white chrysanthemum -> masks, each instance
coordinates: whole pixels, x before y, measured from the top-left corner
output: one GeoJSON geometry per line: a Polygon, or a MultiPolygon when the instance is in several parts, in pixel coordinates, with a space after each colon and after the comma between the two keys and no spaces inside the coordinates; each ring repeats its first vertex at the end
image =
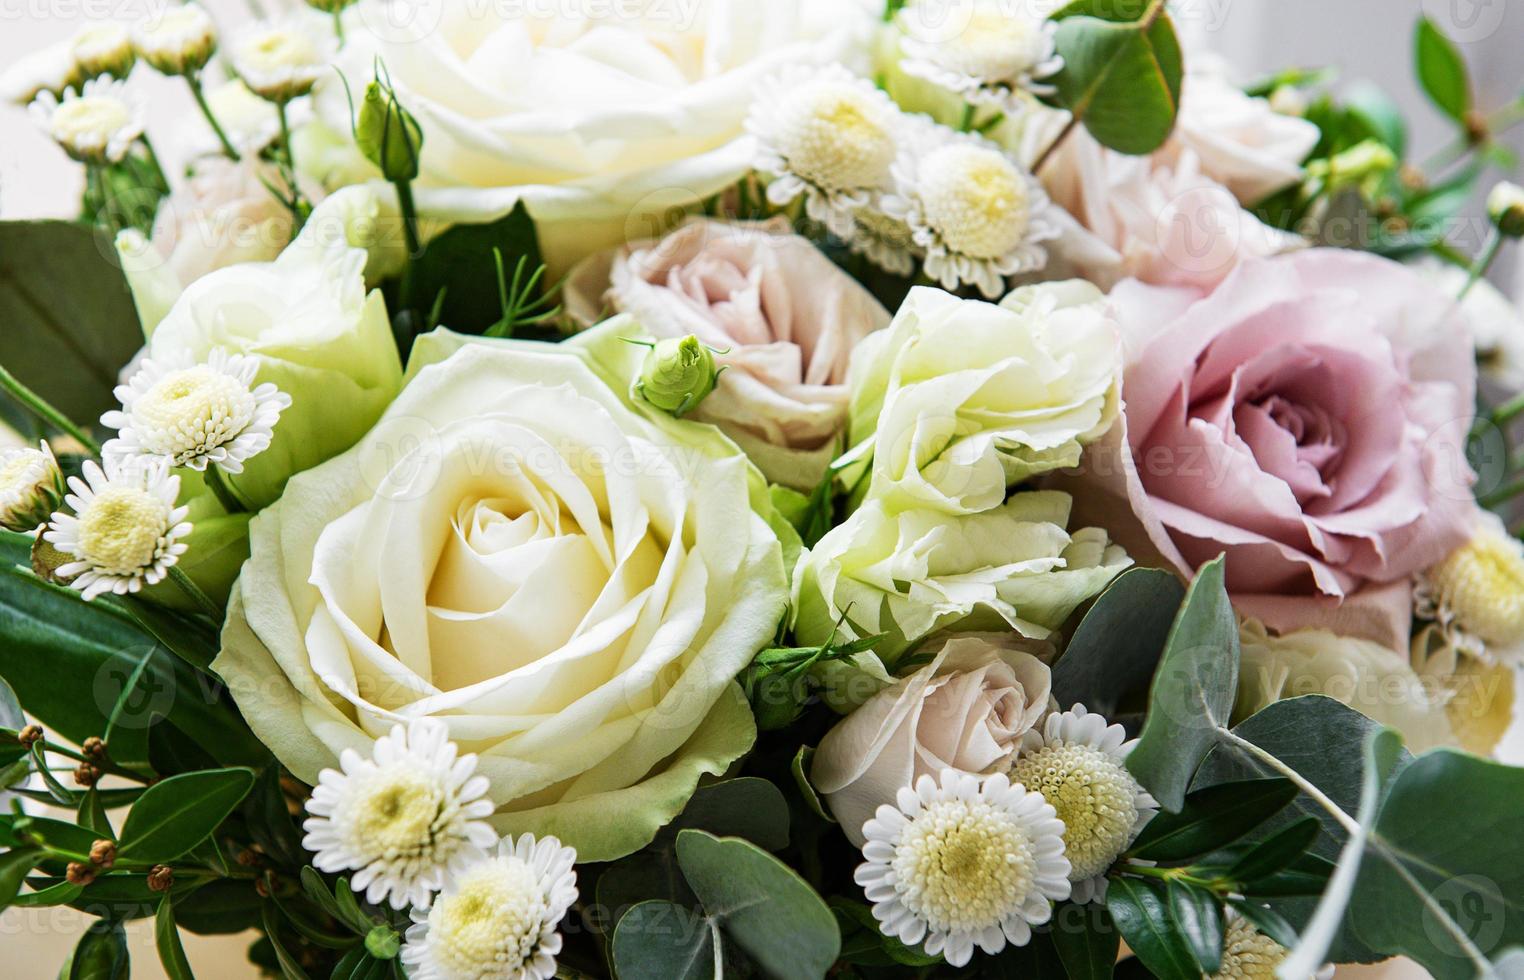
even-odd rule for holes
{"type": "Polygon", "coordinates": [[[268,448],[281,413],[292,404],[291,398],[269,383],[253,386],[259,362],[253,357],[228,353],[214,348],[207,363],[167,362],[145,359],[129,383],[114,390],[124,409],[103,414],[101,423],[119,431],[119,437],[108,442],[103,453],[111,457],[151,456],[167,458],[175,466],[185,466],[202,472],[212,463],[228,473],[242,473],[244,462],[268,448]]]}
{"type": "Polygon", "coordinates": [[[126,78],[137,59],[130,34],[125,27],[114,23],[98,23],[85,27],[70,41],[74,59],[80,70],[88,79],[108,74],[118,78],[126,78]]]}
{"type": "Polygon", "coordinates": [[[804,195],[808,215],[845,238],[851,233],[853,211],[868,205],[879,191],[888,185],[897,151],[901,113],[885,93],[839,64],[816,69],[795,65],[762,86],[746,127],[758,142],[757,169],[773,177],[767,189],[769,201],[782,208],[804,195]]]}
{"type": "Polygon", "coordinates": [[[52,451],[46,442],[41,442],[39,448],[21,447],[0,451],[0,526],[12,531],[29,532],[41,526],[58,507],[63,495],[63,478],[52,451]]]}
{"type": "Polygon", "coordinates": [[[342,752],[339,770],[324,769],[308,803],[303,846],[316,853],[312,864],[324,872],[355,872],[349,884],[372,904],[388,901],[395,908],[429,906],[433,893],[443,888],[447,874],[477,862],[498,837],[484,819],[493,813],[486,777],[474,776],[476,755],[459,756],[444,724],[436,719],[419,719],[376,740],[371,759],[349,749],[342,752]]]}
{"type": "Polygon", "coordinates": [[[1002,773],[981,779],[955,770],[943,770],[938,781],[927,775],[898,791],[897,806],[883,805],[863,827],[865,862],[855,870],[854,879],[862,886],[883,932],[913,946],[924,942],[927,953],[942,956],[955,967],[968,963],[976,944],[987,953],[998,953],[1009,942],[1020,947],[1031,939],[1031,926],[1050,920],[1053,903],[1070,896],[1069,864],[1064,854],[1062,822],[1040,794],[1011,783],[1002,773]]]}
{"type": "Polygon", "coordinates": [[[1063,59],[1056,54],[1056,25],[1023,4],[1011,5],[992,0],[923,0],[901,11],[898,21],[903,31],[901,68],[907,74],[927,80],[964,98],[968,103],[1014,108],[1022,91],[1040,95],[1052,94],[1053,86],[1039,81],[1057,73],[1063,66],[1063,59]]]}
{"type": "MultiPolygon", "coordinates": [[[[1290,954],[1289,950],[1259,930],[1238,912],[1230,908],[1226,910],[1223,955],[1219,970],[1211,976],[1211,980],[1276,980],[1278,967],[1290,954]]],[[[1335,974],[1332,966],[1326,966],[1313,975],[1318,980],[1327,980],[1335,974]]]]}
{"type": "Polygon", "coordinates": [[[882,210],[910,226],[916,244],[926,251],[925,272],[950,292],[965,284],[975,285],[991,300],[1005,293],[1007,277],[1041,269],[1048,261],[1042,242],[1058,237],[1060,230],[1048,215],[1051,203],[1041,185],[995,145],[975,136],[946,132],[942,143],[928,147],[922,144],[910,147],[894,165],[896,190],[883,198],[882,210]]]}
{"type": "Polygon", "coordinates": [[[1102,716],[1088,712],[1083,705],[1075,705],[1070,711],[1049,715],[1041,730],[1028,730],[1010,779],[1044,796],[1064,823],[1065,854],[1071,864],[1072,900],[1082,903],[1105,898],[1107,872],[1158,810],[1158,804],[1138,783],[1123,763],[1137,741],[1128,742],[1122,725],[1108,725],[1102,716]]]}
{"type": "Polygon", "coordinates": [[[272,102],[287,102],[308,93],[328,68],[335,49],[331,35],[310,29],[305,21],[294,18],[279,22],[254,23],[233,39],[228,52],[235,71],[252,92],[272,102]]]}
{"type": "Polygon", "coordinates": [[[52,92],[58,98],[69,88],[78,86],[82,80],[79,66],[75,60],[71,46],[65,42],[37,50],[16,59],[0,74],[0,97],[12,104],[22,107],[28,106],[44,91],[52,92]]]}
{"type": "Polygon", "coordinates": [[[576,852],[553,837],[538,839],[529,834],[501,841],[494,855],[452,875],[432,910],[414,909],[401,958],[414,980],[550,980],[556,973],[556,959],[563,942],[557,926],[578,897],[575,871],[576,852]]]}
{"type": "Polygon", "coordinates": [[[217,45],[216,27],[208,13],[198,4],[193,2],[167,8],[137,26],[133,35],[136,48],[145,61],[160,72],[169,75],[193,74],[203,68],[215,52],[217,45]]]}
{"type": "Polygon", "coordinates": [[[888,272],[907,278],[912,276],[921,251],[914,241],[914,233],[904,221],[887,214],[872,204],[852,211],[851,226],[842,237],[851,252],[863,256],[876,266],[888,272]]]}
{"type": "Polygon", "coordinates": [[[36,121],[71,157],[82,162],[119,162],[143,132],[146,118],[143,104],[125,84],[107,75],[84,83],[83,90],[71,89],[60,98],[49,91],[42,91],[31,104],[30,111],[36,121]]]}
{"type": "Polygon", "coordinates": [[[104,469],[91,460],[83,465],[84,478],[71,477],[67,483],[72,492],[64,499],[74,514],[55,513],[44,539],[76,560],[59,567],[58,573],[89,600],[106,593],[127,594],[161,582],[188,547],[182,540],[193,528],[185,520],[189,508],[176,506],[181,483],[163,460],[106,460],[104,469]]]}
{"type": "Polygon", "coordinates": [[[1437,622],[1456,648],[1482,659],[1517,660],[1524,654],[1524,543],[1511,535],[1495,515],[1487,514],[1478,519],[1471,541],[1419,576],[1415,593],[1415,610],[1420,618],[1437,622]]]}

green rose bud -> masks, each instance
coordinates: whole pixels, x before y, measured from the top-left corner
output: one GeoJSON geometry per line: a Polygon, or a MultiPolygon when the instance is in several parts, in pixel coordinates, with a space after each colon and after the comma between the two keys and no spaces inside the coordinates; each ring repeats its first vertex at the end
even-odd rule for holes
{"type": "Polygon", "coordinates": [[[651,345],[640,377],[634,386],[636,393],[654,407],[680,418],[695,407],[713,391],[722,368],[717,367],[714,357],[715,352],[701,343],[694,335],[681,338],[662,340],[651,345]]]}
{"type": "Polygon", "coordinates": [[[1524,189],[1515,183],[1505,181],[1496,185],[1491,192],[1487,201],[1489,217],[1505,236],[1512,238],[1524,237],[1524,189]]]}
{"type": "Polygon", "coordinates": [[[372,80],[367,89],[357,119],[355,133],[356,142],[363,155],[381,170],[385,178],[393,183],[413,180],[418,176],[423,134],[415,118],[397,102],[395,92],[372,80]]]}

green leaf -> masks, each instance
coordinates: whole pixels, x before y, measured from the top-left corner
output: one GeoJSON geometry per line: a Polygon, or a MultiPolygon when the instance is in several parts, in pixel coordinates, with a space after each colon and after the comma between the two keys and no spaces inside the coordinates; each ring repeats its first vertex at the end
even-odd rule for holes
{"type": "Polygon", "coordinates": [[[1174,574],[1157,569],[1134,568],[1123,573],[1104,590],[1084,616],[1052,671],[1052,694],[1062,708],[1081,702],[1097,713],[1110,718],[1128,694],[1146,690],[1164,649],[1186,589],[1174,574]]]}
{"type": "Polygon", "coordinates": [[[677,837],[677,859],[687,881],[699,899],[707,917],[718,925],[726,938],[746,952],[770,976],[782,980],[819,980],[836,960],[840,949],[840,934],[834,917],[819,896],[794,871],[750,842],[733,838],[722,839],[698,830],[684,830],[677,837]]]}
{"type": "Polygon", "coordinates": [[[104,838],[110,838],[114,840],[116,836],[104,807],[98,790],[92,787],[83,794],[78,809],[78,820],[80,826],[104,838]]]}
{"type": "Polygon", "coordinates": [[[1189,943],[1173,922],[1163,882],[1122,877],[1113,879],[1108,883],[1106,904],[1123,938],[1143,965],[1163,980],[1200,980],[1201,972],[1189,943]]]}
{"type": "Polygon", "coordinates": [[[1224,558],[1204,564],[1187,592],[1184,604],[1174,623],[1151,688],[1148,715],[1138,744],[1126,760],[1128,768],[1168,812],[1180,811],[1193,776],[1230,719],[1237,688],[1240,651],[1237,620],[1224,585],[1224,558]]]}
{"type": "Polygon", "coordinates": [[[83,890],[81,886],[64,881],[59,881],[38,890],[21,894],[10,904],[15,907],[49,907],[72,904],[79,897],[83,890]]]}
{"type": "Polygon", "coordinates": [[[1296,929],[1282,916],[1267,904],[1253,900],[1238,898],[1229,898],[1229,904],[1255,926],[1258,930],[1288,949],[1294,948],[1299,942],[1300,938],[1296,929]]]}
{"type": "Polygon", "coordinates": [[[1124,153],[1138,155],[1150,153],[1163,144],[1173,129],[1179,105],[1183,67],[1180,47],[1170,20],[1161,3],[1153,8],[1153,19],[1136,22],[1114,21],[1086,15],[1069,15],[1059,22],[1056,34],[1057,53],[1065,59],[1063,68],[1053,79],[1060,104],[1078,118],[1101,144],[1124,153]]]}
{"type": "Polygon", "coordinates": [[[1055,913],[1056,923],[1049,932],[1069,980],[1111,980],[1120,944],[1120,935],[1110,914],[1104,905],[1093,904],[1061,906],[1055,913]],[[1075,918],[1082,918],[1080,923],[1075,923],[1075,918]]]}
{"type": "Polygon", "coordinates": [[[541,261],[535,224],[521,201],[508,215],[492,223],[456,225],[429,242],[420,258],[413,265],[413,299],[424,310],[431,309],[442,292],[439,324],[461,333],[480,334],[498,322],[501,316],[494,248],[498,251],[508,267],[513,267],[523,258],[530,269],[539,268],[541,261]]]}
{"type": "Polygon", "coordinates": [[[599,877],[596,889],[597,906],[608,916],[602,930],[611,934],[628,910],[645,901],[656,899],[687,907],[698,904],[676,864],[675,855],[665,850],[647,850],[620,860],[612,865],[599,877]]]}
{"type": "Polygon", "coordinates": [[[119,369],[133,358],[144,342],[130,292],[116,259],[114,244],[87,225],[60,221],[0,221],[0,323],[5,323],[5,342],[0,353],[0,363],[76,423],[93,424],[103,412],[120,406],[112,393],[119,369]]]}
{"type": "Polygon", "coordinates": [[[897,964],[903,966],[924,967],[942,963],[942,957],[926,954],[921,948],[908,946],[896,937],[884,934],[870,907],[864,903],[833,895],[828,904],[837,920],[843,936],[841,960],[865,966],[889,966],[897,964]]]}
{"type": "Polygon", "coordinates": [[[75,948],[69,968],[68,980],[127,980],[130,974],[129,955],[126,939],[121,923],[105,921],[92,925],[80,939],[75,948]]]}
{"type": "Polygon", "coordinates": [[[673,841],[685,829],[703,830],[715,835],[743,838],[767,850],[776,851],[787,847],[789,842],[789,817],[788,804],[781,791],[768,780],[754,777],[743,777],[710,784],[697,790],[679,816],[658,835],[657,842],[673,841]]]}
{"type": "Polygon", "coordinates": [[[159,863],[172,861],[193,848],[210,835],[245,797],[254,784],[254,773],[247,769],[223,769],[175,776],[155,784],[147,790],[130,811],[120,837],[119,858],[159,863]]]}
{"type": "Polygon", "coordinates": [[[1425,92],[1440,110],[1458,123],[1465,124],[1467,114],[1472,109],[1472,86],[1464,60],[1455,45],[1425,16],[1419,19],[1415,34],[1415,62],[1419,81],[1425,92]]]}
{"type": "Polygon", "coordinates": [[[27,847],[11,849],[0,855],[0,910],[13,903],[19,893],[27,874],[37,863],[42,853],[40,848],[27,847]]]}
{"type": "Polygon", "coordinates": [[[1400,107],[1383,88],[1368,81],[1352,84],[1344,93],[1344,100],[1348,110],[1364,124],[1373,136],[1392,149],[1399,159],[1405,156],[1407,145],[1407,124],[1400,107]]]}
{"type": "Polygon", "coordinates": [[[155,919],[155,942],[163,968],[169,980],[194,980],[194,975],[184,950],[175,921],[171,899],[166,896],[159,904],[155,919]]]}
{"type": "Polygon", "coordinates": [[[1214,895],[1207,891],[1181,882],[1172,880],[1167,882],[1165,891],[1169,906],[1169,915],[1178,933],[1185,938],[1201,973],[1212,975],[1220,969],[1223,951],[1224,926],[1222,909],[1214,895]]]}
{"type": "Polygon", "coordinates": [[[254,927],[259,922],[263,903],[250,880],[215,880],[195,890],[193,895],[175,896],[177,925],[184,931],[199,935],[224,935],[240,933],[254,927]]]}
{"type": "Polygon", "coordinates": [[[1252,882],[1282,870],[1307,851],[1321,832],[1321,823],[1314,818],[1309,817],[1291,825],[1258,844],[1228,869],[1227,877],[1236,882],[1252,882]]]}
{"type": "Polygon", "coordinates": [[[1130,850],[1132,856],[1146,860],[1169,862],[1183,861],[1227,846],[1259,826],[1294,800],[1299,792],[1291,781],[1280,777],[1215,785],[1189,794],[1178,813],[1161,812],[1149,821],[1130,850]]]}
{"type": "MultiPolygon", "coordinates": [[[[285,980],[310,980],[309,976],[296,959],[286,949],[279,936],[279,921],[274,903],[265,905],[262,920],[264,934],[270,939],[279,965],[285,980]]],[[[363,955],[363,948],[357,947],[363,955]]]]}
{"type": "Polygon", "coordinates": [[[679,905],[659,900],[651,900],[636,905],[620,919],[614,933],[612,958],[618,980],[718,980],[723,974],[715,929],[702,917],[679,905]]]}

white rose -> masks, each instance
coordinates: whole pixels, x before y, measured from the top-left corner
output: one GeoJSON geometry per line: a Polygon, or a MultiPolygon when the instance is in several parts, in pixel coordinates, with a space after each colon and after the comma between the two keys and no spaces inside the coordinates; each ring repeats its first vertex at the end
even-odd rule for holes
{"type": "MultiPolygon", "coordinates": [[[[377,57],[383,62],[404,106],[416,116],[425,132],[417,203],[428,216],[458,221],[486,221],[502,216],[522,198],[537,222],[545,260],[558,273],[593,252],[663,232],[673,211],[691,207],[739,180],[751,167],[752,149],[742,130],[756,88],[784,63],[841,61],[865,46],[872,13],[860,0],[635,0],[593,5],[412,3],[407,0],[364,0],[347,14],[348,40],[338,66],[351,81],[370,78],[377,57]]],[[[349,133],[350,108],[342,85],[325,80],[317,96],[319,114],[332,133],[349,133]]]]}
{"type": "Polygon", "coordinates": [[[1046,640],[1080,604],[1097,594],[1131,562],[1100,528],[1066,531],[1072,502],[1066,493],[1043,491],[1016,493],[1005,504],[981,513],[955,516],[927,509],[891,513],[881,502],[870,500],[801,557],[795,576],[796,633],[801,643],[812,645],[829,640],[839,621],[843,638],[889,633],[874,649],[889,664],[913,641],[942,629],[1012,629],[1030,640],[1046,640]]]}
{"type": "Polygon", "coordinates": [[[638,415],[577,346],[508,341],[484,344],[437,333],[418,340],[410,381],[383,421],[353,451],[298,477],[252,527],[252,550],[229,613],[223,652],[216,664],[253,729],[298,777],[311,782],[348,747],[364,753],[395,724],[423,716],[441,719],[463,752],[478,753],[501,832],[556,835],[588,861],[612,860],[638,849],[679,812],[703,775],[722,773],[756,737],[751,712],[733,679],[774,634],[786,608],[787,590],[778,539],[752,509],[751,469],[743,456],[706,426],[638,415]]]}
{"type": "Polygon", "coordinates": [[[948,768],[981,775],[1008,771],[1025,733],[1034,727],[1050,707],[1050,672],[1046,664],[1021,648],[1017,638],[1007,633],[951,638],[940,647],[929,664],[873,697],[827,732],[815,752],[809,778],[855,847],[864,844],[861,828],[881,804],[893,802],[896,793],[922,775],[935,775],[948,768]]]}
{"type": "MultiPolygon", "coordinates": [[[[1473,285],[1460,304],[1461,312],[1469,325],[1482,375],[1509,394],[1524,391],[1524,312],[1484,277],[1473,285]]],[[[1470,278],[1468,269],[1427,254],[1410,265],[1449,295],[1458,296],[1470,278]]]]}
{"type": "Polygon", "coordinates": [[[894,507],[925,507],[957,514],[988,510],[1002,502],[1010,485],[1040,473],[1078,464],[1083,446],[1100,437],[1113,423],[1119,407],[1120,348],[1116,324],[1099,289],[1078,280],[1019,288],[997,306],[928,288],[913,289],[888,330],[868,336],[857,348],[850,377],[852,392],[850,439],[855,456],[872,452],[872,481],[867,495],[894,507]]]}

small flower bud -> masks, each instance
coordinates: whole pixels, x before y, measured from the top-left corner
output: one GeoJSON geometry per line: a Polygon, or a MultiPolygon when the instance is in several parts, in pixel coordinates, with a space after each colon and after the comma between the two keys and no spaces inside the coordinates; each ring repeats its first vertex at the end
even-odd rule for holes
{"type": "Polygon", "coordinates": [[[365,157],[380,169],[387,180],[393,182],[410,181],[418,177],[423,135],[417,120],[397,101],[395,92],[375,80],[368,85],[358,116],[355,131],[356,143],[365,157]]]}
{"type": "Polygon", "coordinates": [[[45,442],[39,444],[39,448],[21,447],[0,452],[0,526],[12,531],[29,533],[46,523],[52,513],[58,509],[64,494],[64,479],[50,447],[45,442]]]}
{"type": "Polygon", "coordinates": [[[1379,140],[1367,139],[1325,160],[1311,161],[1306,168],[1307,177],[1323,184],[1323,189],[1330,194],[1346,188],[1357,187],[1366,198],[1374,198],[1384,177],[1398,167],[1399,163],[1393,151],[1379,140]]]}
{"type": "Polygon", "coordinates": [[[1524,187],[1507,181],[1496,184],[1488,196],[1487,205],[1489,217],[1504,235],[1511,238],[1524,237],[1524,187]]]}
{"type": "Polygon", "coordinates": [[[66,584],[70,579],[58,574],[58,569],[62,566],[75,561],[74,557],[58,549],[51,543],[45,540],[44,535],[38,535],[33,544],[31,557],[33,571],[39,578],[54,584],[66,584]]]}
{"type": "Polygon", "coordinates": [[[143,60],[159,72],[172,76],[196,74],[205,66],[217,49],[217,37],[215,25],[208,14],[195,2],[178,6],[171,6],[138,26],[134,32],[134,44],[143,60]]]}
{"type": "Polygon", "coordinates": [[[114,866],[116,858],[116,844],[110,840],[102,839],[94,842],[89,853],[92,864],[105,871],[111,870],[114,866]]]}
{"type": "Polygon", "coordinates": [[[167,892],[173,887],[174,881],[173,869],[165,865],[155,865],[149,872],[147,882],[150,891],[157,893],[167,892]]]}
{"type": "Polygon", "coordinates": [[[379,960],[391,960],[396,958],[401,949],[401,938],[397,932],[389,926],[377,925],[371,929],[365,938],[364,943],[366,950],[370,955],[379,960]]]}
{"type": "Polygon", "coordinates": [[[1271,110],[1278,114],[1299,117],[1305,115],[1308,107],[1307,99],[1301,89],[1296,86],[1288,84],[1277,85],[1271,92],[1268,99],[1271,110]]]}
{"type": "Polygon", "coordinates": [[[34,724],[28,724],[19,731],[18,736],[18,741],[23,745],[29,747],[43,740],[44,736],[44,731],[41,726],[34,724]]]}
{"type": "Polygon", "coordinates": [[[92,736],[85,739],[82,745],[82,752],[92,763],[104,763],[107,758],[106,743],[99,737],[92,736]]]}
{"type": "Polygon", "coordinates": [[[72,862],[67,865],[66,872],[66,879],[69,883],[83,887],[88,886],[96,880],[97,870],[90,864],[79,862],[72,862]]]}
{"type": "Polygon", "coordinates": [[[137,56],[131,37],[126,28],[114,23],[105,23],[85,28],[75,35],[71,45],[75,62],[86,79],[109,75],[119,79],[126,78],[135,64],[137,56]]]}
{"type": "Polygon", "coordinates": [[[646,357],[642,373],[634,387],[636,392],[654,407],[680,417],[703,401],[714,389],[722,369],[716,366],[713,352],[691,335],[678,339],[666,339],[652,345],[646,357]]]}
{"type": "Polygon", "coordinates": [[[357,0],[305,0],[308,6],[323,13],[330,14],[337,14],[351,6],[357,0]]]}
{"type": "Polygon", "coordinates": [[[100,776],[100,770],[89,763],[79,763],[74,772],[74,779],[77,785],[86,788],[94,787],[100,776]]]}

